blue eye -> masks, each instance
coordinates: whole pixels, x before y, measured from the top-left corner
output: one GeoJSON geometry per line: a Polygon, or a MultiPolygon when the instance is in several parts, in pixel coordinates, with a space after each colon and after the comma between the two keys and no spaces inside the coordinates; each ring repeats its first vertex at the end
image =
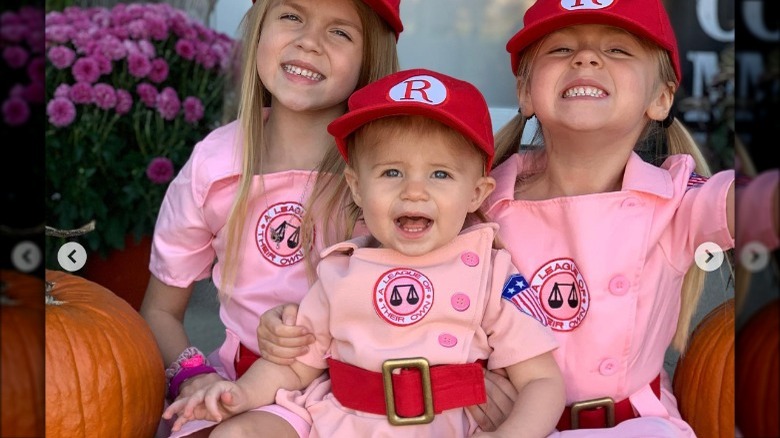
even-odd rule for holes
{"type": "Polygon", "coordinates": [[[282,20],[301,21],[301,20],[297,15],[289,13],[285,13],[280,16],[281,21],[282,20]]]}
{"type": "Polygon", "coordinates": [[[399,177],[401,172],[396,169],[389,169],[382,172],[382,176],[393,177],[399,177]]]}
{"type": "Polygon", "coordinates": [[[450,177],[450,175],[448,172],[440,170],[434,171],[433,178],[438,179],[446,179],[450,177]]]}

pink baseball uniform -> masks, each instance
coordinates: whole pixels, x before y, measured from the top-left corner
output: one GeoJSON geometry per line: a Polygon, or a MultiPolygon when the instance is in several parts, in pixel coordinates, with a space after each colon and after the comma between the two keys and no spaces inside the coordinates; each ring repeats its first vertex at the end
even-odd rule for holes
{"type": "MultiPolygon", "coordinates": [[[[389,249],[363,247],[368,240],[363,238],[336,245],[326,250],[318,267],[319,280],[301,302],[297,324],[307,327],[317,338],[308,353],[297,359],[310,366],[324,370],[328,357],[371,371],[381,371],[384,360],[424,356],[432,366],[442,364],[467,364],[485,358],[489,369],[504,367],[555,349],[557,344],[549,329],[502,297],[502,288],[511,290],[515,283],[505,285],[508,279],[520,279],[507,251],[491,248],[497,226],[482,224],[467,229],[450,244],[423,257],[408,257],[389,249]]],[[[450,409],[436,415],[432,423],[423,425],[392,426],[385,416],[356,411],[344,407],[331,393],[307,408],[313,417],[311,436],[335,437],[380,436],[399,436],[460,437],[473,433],[477,426],[464,408],[450,409]]]]}
{"type": "MultiPolygon", "coordinates": [[[[712,241],[726,250],[734,247],[734,240],[728,231],[726,212],[727,191],[734,180],[734,171],[720,172],[707,179],[694,174],[694,160],[686,155],[670,156],[660,168],[647,163],[634,153],[627,162],[621,191],[534,201],[514,200],[515,181],[524,164],[524,156],[517,154],[492,171],[498,185],[486,204],[489,216],[501,225],[500,234],[519,270],[526,275],[530,286],[512,298],[521,308],[548,322],[560,344],[554,355],[562,370],[567,388],[567,404],[603,397],[612,397],[615,401],[628,400],[641,417],[598,431],[598,436],[632,437],[663,436],[695,436],[689,426],[680,418],[668,376],[663,372],[664,356],[675,332],[680,306],[680,291],[684,275],[694,262],[694,250],[703,242],[712,241]],[[649,385],[660,373],[662,386],[660,401],[649,385]]],[[[567,436],[593,436],[594,429],[561,432],[567,436]]]]}
{"type": "MultiPolygon", "coordinates": [[[[208,358],[223,377],[235,379],[234,361],[241,343],[254,353],[258,352],[256,330],[260,316],[267,310],[281,304],[299,302],[309,288],[300,240],[300,226],[307,197],[316,180],[316,171],[292,170],[254,177],[247,213],[243,242],[239,255],[240,262],[234,287],[228,296],[219,293],[220,317],[226,328],[226,338],[222,346],[208,358]]],[[[182,288],[211,275],[216,286],[220,284],[227,240],[227,217],[236,193],[240,167],[240,146],[237,142],[238,122],[233,122],[215,130],[195,146],[191,157],[170,185],[161,207],[156,225],[149,270],[165,284],[182,288]]],[[[184,436],[215,423],[196,421],[187,423],[181,431],[173,436],[184,436]]]]}

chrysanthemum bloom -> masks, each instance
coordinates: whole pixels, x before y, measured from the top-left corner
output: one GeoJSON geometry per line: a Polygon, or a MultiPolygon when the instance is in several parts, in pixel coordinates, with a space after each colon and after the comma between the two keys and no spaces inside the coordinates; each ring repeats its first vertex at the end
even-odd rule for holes
{"type": "Polygon", "coordinates": [[[77,104],[88,104],[94,102],[94,94],[93,89],[91,84],[84,82],[78,82],[70,87],[70,91],[68,96],[70,100],[77,104]]]}
{"type": "Polygon", "coordinates": [[[26,101],[18,97],[9,97],[2,105],[2,109],[3,119],[6,124],[10,126],[18,126],[24,124],[29,119],[30,113],[29,106],[26,101]]]}
{"type": "Polygon", "coordinates": [[[155,108],[156,104],[158,93],[157,89],[152,85],[144,82],[137,85],[136,92],[139,96],[141,100],[146,106],[150,108],[155,108]]]}
{"type": "Polygon", "coordinates": [[[156,184],[165,184],[172,180],[174,175],[174,167],[172,162],[170,159],[163,157],[155,157],[149,164],[146,170],[146,174],[150,181],[156,184]]]}
{"type": "Polygon", "coordinates": [[[74,77],[78,82],[93,83],[97,81],[101,74],[100,71],[99,66],[95,60],[90,57],[83,57],[76,60],[73,65],[71,70],[74,77]]]}
{"type": "Polygon", "coordinates": [[[103,83],[98,83],[93,87],[94,97],[94,101],[97,106],[103,109],[109,109],[114,108],[117,102],[117,98],[115,90],[111,85],[103,83]]]}
{"type": "Polygon", "coordinates": [[[76,115],[75,105],[68,98],[58,97],[49,101],[46,108],[49,122],[53,125],[59,127],[69,126],[75,119],[76,115]]]}
{"type": "Polygon", "coordinates": [[[151,82],[160,83],[167,79],[169,72],[169,65],[163,58],[157,58],[152,61],[151,66],[151,70],[147,77],[151,82]]]}
{"type": "Polygon", "coordinates": [[[131,94],[127,90],[121,89],[117,89],[116,92],[117,102],[115,108],[116,113],[120,115],[128,113],[132,107],[133,101],[131,94]]]}
{"type": "Polygon", "coordinates": [[[67,47],[62,45],[58,45],[51,48],[48,52],[48,58],[51,62],[56,68],[61,69],[67,68],[71,66],[76,57],[75,52],[71,49],[67,47]]]}
{"type": "Polygon", "coordinates": [[[183,104],[184,114],[184,118],[186,122],[194,124],[201,120],[204,114],[204,108],[202,103],[200,99],[194,96],[189,96],[184,100],[183,104]]]}
{"type": "Polygon", "coordinates": [[[144,78],[148,75],[152,68],[150,60],[144,55],[138,51],[139,52],[130,53],[127,58],[128,66],[128,70],[131,75],[136,78],[144,78]]]}
{"type": "Polygon", "coordinates": [[[171,120],[175,118],[181,108],[181,103],[175,89],[171,87],[165,87],[157,97],[156,107],[161,116],[166,120],[171,120]]]}

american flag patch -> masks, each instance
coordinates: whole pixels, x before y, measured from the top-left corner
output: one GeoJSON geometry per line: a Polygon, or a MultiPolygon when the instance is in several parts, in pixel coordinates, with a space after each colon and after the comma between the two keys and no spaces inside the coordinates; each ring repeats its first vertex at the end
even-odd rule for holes
{"type": "Polygon", "coordinates": [[[547,322],[544,311],[540,305],[538,297],[529,286],[529,284],[523,276],[519,274],[513,274],[506,282],[502,290],[502,298],[512,302],[518,309],[537,320],[542,324],[546,326],[547,322]]]}
{"type": "Polygon", "coordinates": [[[688,181],[686,190],[698,187],[704,184],[708,179],[708,178],[700,175],[692,171],[690,177],[688,181]]]}

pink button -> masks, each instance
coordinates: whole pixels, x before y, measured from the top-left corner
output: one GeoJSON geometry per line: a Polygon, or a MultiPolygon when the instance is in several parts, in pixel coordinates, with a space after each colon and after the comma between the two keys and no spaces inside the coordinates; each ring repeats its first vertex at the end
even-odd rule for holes
{"type": "Polygon", "coordinates": [[[609,285],[609,290],[612,294],[617,295],[623,295],[629,290],[630,284],[629,280],[623,275],[617,275],[610,280],[609,285]]]}
{"type": "Polygon", "coordinates": [[[454,347],[457,343],[457,339],[456,337],[452,335],[447,333],[443,333],[438,336],[438,340],[441,346],[449,348],[454,347]]]}
{"type": "Polygon", "coordinates": [[[621,203],[621,207],[633,207],[640,206],[642,205],[642,201],[638,198],[634,197],[628,197],[621,203]]]}
{"type": "Polygon", "coordinates": [[[470,305],[470,298],[464,293],[455,293],[451,298],[451,303],[453,308],[458,311],[462,312],[468,309],[470,305]]]}
{"type": "Polygon", "coordinates": [[[611,358],[606,359],[600,364],[599,369],[600,374],[605,376],[609,376],[615,374],[618,370],[618,360],[611,358]]]}
{"type": "Polygon", "coordinates": [[[466,252],[462,253],[461,258],[462,262],[466,265],[472,267],[477,266],[479,263],[479,257],[476,253],[468,251],[469,252],[466,252]]]}

